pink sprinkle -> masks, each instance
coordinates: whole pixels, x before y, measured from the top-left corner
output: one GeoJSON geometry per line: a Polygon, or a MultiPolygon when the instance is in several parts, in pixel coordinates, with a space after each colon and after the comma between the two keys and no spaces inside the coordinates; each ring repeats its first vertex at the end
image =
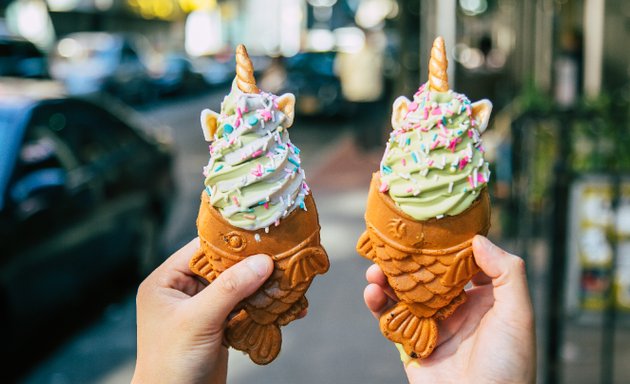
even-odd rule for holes
{"type": "Polygon", "coordinates": [[[248,214],[244,214],[243,216],[245,219],[254,220],[256,219],[256,216],[254,215],[248,214]]]}
{"type": "Polygon", "coordinates": [[[438,108],[433,109],[431,113],[433,115],[441,115],[442,113],[442,111],[440,107],[436,107],[438,108]]]}
{"type": "Polygon", "coordinates": [[[240,124],[241,125],[242,120],[240,117],[236,119],[235,124],[234,123],[235,128],[239,128],[240,124]]]}
{"type": "Polygon", "coordinates": [[[235,197],[237,196],[232,196],[232,199],[234,203],[236,206],[240,206],[240,204],[237,198],[235,197]]]}
{"type": "Polygon", "coordinates": [[[480,145],[478,148],[478,150],[482,153],[486,152],[485,151],[485,148],[484,150],[483,146],[480,145]]]}
{"type": "Polygon", "coordinates": [[[433,159],[429,159],[427,162],[428,166],[432,166],[434,164],[434,160],[433,159]]]}
{"type": "Polygon", "coordinates": [[[265,209],[269,209],[269,202],[265,202],[263,205],[265,209]]]}
{"type": "Polygon", "coordinates": [[[425,107],[423,110],[423,119],[426,120],[428,119],[429,115],[429,109],[425,107]]]}
{"type": "Polygon", "coordinates": [[[238,118],[241,118],[242,116],[242,112],[239,106],[238,108],[237,106],[236,110],[236,114],[238,118]]]}
{"type": "Polygon", "coordinates": [[[401,161],[403,166],[406,166],[406,159],[402,158],[401,161]]]}
{"type": "Polygon", "coordinates": [[[389,189],[389,187],[387,183],[383,181],[381,184],[380,189],[379,187],[379,192],[383,193],[388,191],[389,189]]]}
{"type": "Polygon", "coordinates": [[[477,177],[477,181],[483,183],[487,182],[484,177],[481,173],[478,173],[477,177]]]}
{"type": "Polygon", "coordinates": [[[436,148],[439,144],[439,140],[440,139],[436,140],[431,144],[430,149],[432,150],[436,148]]]}
{"type": "Polygon", "coordinates": [[[457,142],[454,138],[453,140],[451,140],[448,146],[448,150],[449,149],[454,153],[456,149],[457,142]]]}
{"type": "Polygon", "coordinates": [[[258,150],[253,153],[252,153],[251,157],[254,158],[255,158],[259,156],[263,153],[263,151],[259,149],[260,150],[258,150]]]}
{"type": "Polygon", "coordinates": [[[459,165],[459,170],[463,170],[467,164],[468,164],[470,160],[468,156],[466,156],[460,160],[459,165]]]}
{"type": "Polygon", "coordinates": [[[252,170],[251,174],[256,177],[262,177],[263,175],[263,169],[261,164],[257,164],[257,166],[252,170]]]}
{"type": "Polygon", "coordinates": [[[259,114],[264,121],[268,121],[272,119],[272,116],[270,111],[263,109],[261,110],[259,110],[259,114]]]}
{"type": "Polygon", "coordinates": [[[468,134],[469,138],[472,138],[473,137],[473,133],[472,130],[468,130],[468,134]]]}
{"type": "Polygon", "coordinates": [[[413,192],[413,188],[412,187],[408,187],[406,190],[407,193],[409,193],[413,192]]]}
{"type": "Polygon", "coordinates": [[[468,181],[472,189],[473,188],[474,190],[474,183],[473,178],[470,174],[468,177],[468,181]]]}
{"type": "Polygon", "coordinates": [[[406,113],[410,113],[416,111],[418,109],[419,105],[414,101],[415,102],[411,102],[408,106],[408,112],[406,113]]]}
{"type": "Polygon", "coordinates": [[[280,223],[279,220],[280,219],[276,220],[274,224],[276,227],[279,226],[280,223]]]}

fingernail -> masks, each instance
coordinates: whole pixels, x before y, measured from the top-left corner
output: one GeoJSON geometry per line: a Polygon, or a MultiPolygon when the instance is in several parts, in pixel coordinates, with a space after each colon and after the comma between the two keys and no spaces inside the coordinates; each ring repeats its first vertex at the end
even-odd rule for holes
{"type": "Polygon", "coordinates": [[[260,277],[263,277],[267,275],[269,264],[265,256],[261,255],[257,255],[249,257],[245,260],[247,266],[253,271],[260,277]]]}
{"type": "Polygon", "coordinates": [[[477,235],[477,237],[479,244],[480,245],[487,251],[491,251],[494,246],[494,244],[488,240],[485,236],[479,235],[477,235]]]}

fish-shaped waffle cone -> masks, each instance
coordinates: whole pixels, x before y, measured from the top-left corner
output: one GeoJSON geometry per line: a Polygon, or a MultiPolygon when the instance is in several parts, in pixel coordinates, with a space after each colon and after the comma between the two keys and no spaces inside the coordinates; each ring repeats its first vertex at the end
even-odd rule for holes
{"type": "Polygon", "coordinates": [[[403,346],[406,353],[413,357],[427,358],[436,346],[438,334],[436,321],[450,316],[456,308],[467,300],[463,287],[479,270],[473,258],[472,239],[476,234],[487,234],[490,224],[490,205],[487,189],[483,190],[473,205],[459,215],[423,221],[418,221],[402,212],[388,195],[379,192],[379,173],[374,173],[371,181],[365,216],[367,228],[358,241],[357,248],[358,253],[379,265],[400,301],[380,317],[380,328],[385,337],[403,346]]]}
{"type": "Polygon", "coordinates": [[[418,90],[412,103],[402,96],[395,101],[392,121],[394,128],[381,165],[381,171],[373,174],[368,196],[365,218],[367,230],[362,234],[357,244],[358,253],[379,265],[399,300],[396,305],[382,314],[379,321],[381,332],[391,341],[401,344],[405,352],[413,358],[426,358],[434,351],[438,337],[437,321],[448,317],[466,300],[465,285],[480,270],[473,259],[472,240],[476,234],[486,235],[490,225],[490,203],[486,184],[489,177],[479,135],[486,128],[492,104],[486,99],[473,104],[465,97],[449,91],[446,71],[447,63],[443,38],[437,38],[432,48],[429,69],[429,81],[418,90]]]}
{"type": "MultiPolygon", "coordinates": [[[[193,272],[211,282],[228,268],[252,255],[263,254],[270,255],[274,262],[274,269],[269,279],[253,294],[237,305],[237,315],[227,322],[225,334],[227,343],[232,347],[247,353],[256,364],[268,364],[278,356],[282,341],[280,327],[288,324],[309,306],[305,294],[315,276],[326,272],[329,267],[328,257],[320,242],[320,228],[316,207],[310,190],[303,198],[303,202],[286,216],[278,219],[272,227],[248,230],[231,224],[212,203],[208,188],[201,193],[201,203],[197,220],[197,225],[201,246],[188,264],[193,272]]],[[[258,94],[259,90],[256,86],[251,63],[244,47],[240,45],[237,50],[237,75],[234,81],[239,90],[248,95],[258,94]]],[[[274,100],[277,108],[283,113],[281,119],[286,129],[293,123],[294,95],[286,94],[274,100]]],[[[213,138],[221,123],[219,114],[208,110],[202,112],[202,127],[207,138],[213,138]]],[[[285,142],[286,146],[295,147],[285,142]]]]}
{"type": "Polygon", "coordinates": [[[226,338],[229,345],[248,354],[256,364],[268,364],[276,358],[280,350],[282,339],[280,327],[293,321],[308,305],[305,294],[315,276],[326,272],[329,267],[328,257],[320,242],[320,229],[316,207],[311,194],[305,200],[306,210],[296,210],[283,220],[279,226],[273,228],[273,236],[266,235],[264,230],[249,231],[230,225],[210,203],[208,195],[203,191],[197,222],[198,231],[201,247],[190,261],[190,269],[196,274],[211,282],[228,268],[251,255],[258,254],[269,254],[274,261],[274,270],[271,276],[259,290],[238,305],[239,313],[229,321],[226,327],[226,338]],[[265,241],[256,241],[256,235],[265,238],[265,241]]]}

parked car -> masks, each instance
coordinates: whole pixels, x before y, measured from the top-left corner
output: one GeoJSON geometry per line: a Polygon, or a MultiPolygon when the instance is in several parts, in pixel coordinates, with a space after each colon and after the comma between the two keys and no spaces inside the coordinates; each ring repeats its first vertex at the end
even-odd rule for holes
{"type": "Polygon", "coordinates": [[[297,101],[296,106],[297,112],[304,115],[323,116],[335,116],[344,110],[345,101],[341,91],[341,82],[334,69],[336,53],[332,52],[303,52],[285,60],[286,74],[286,83],[283,91],[294,93],[297,101]]]}
{"type": "Polygon", "coordinates": [[[208,87],[201,73],[197,71],[191,60],[186,56],[182,54],[169,54],[164,59],[159,72],[155,77],[154,81],[157,91],[160,95],[171,95],[180,93],[200,91],[208,87]]]}
{"type": "Polygon", "coordinates": [[[48,78],[48,62],[45,54],[41,51],[31,42],[22,38],[5,35],[0,35],[0,76],[13,76],[31,78],[48,78]]]}
{"type": "Polygon", "coordinates": [[[82,32],[71,34],[60,40],[57,44],[51,56],[50,71],[52,77],[63,82],[66,86],[68,93],[72,95],[85,95],[102,92],[109,93],[129,103],[140,103],[150,101],[157,96],[145,59],[138,46],[135,39],[128,35],[99,32],[82,32]]]}
{"type": "Polygon", "coordinates": [[[160,231],[166,219],[173,194],[174,179],[171,169],[173,157],[166,135],[155,135],[152,127],[144,126],[131,110],[102,99],[91,101],[60,95],[43,86],[39,92],[22,92],[36,87],[32,84],[1,78],[0,83],[0,311],[0,337],[11,347],[26,340],[32,330],[44,325],[57,314],[73,317],[78,313],[65,313],[66,309],[84,301],[91,292],[103,291],[115,283],[114,272],[135,268],[145,274],[161,262],[157,247],[160,231]]]}

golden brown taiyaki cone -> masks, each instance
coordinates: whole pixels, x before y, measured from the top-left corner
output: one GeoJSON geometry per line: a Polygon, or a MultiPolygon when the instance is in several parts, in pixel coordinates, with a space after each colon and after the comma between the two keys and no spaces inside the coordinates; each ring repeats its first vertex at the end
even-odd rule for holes
{"type": "Polygon", "coordinates": [[[280,327],[293,321],[308,305],[305,294],[315,275],[325,273],[329,267],[327,254],[320,244],[320,229],[316,207],[300,164],[299,149],[290,142],[287,130],[292,123],[295,98],[289,94],[278,97],[258,91],[255,83],[251,62],[244,47],[240,45],[237,50],[237,75],[230,93],[223,101],[220,114],[204,109],[201,117],[204,134],[211,143],[209,164],[204,168],[205,189],[202,193],[197,225],[201,246],[189,264],[193,272],[211,282],[226,269],[249,256],[256,254],[268,254],[274,261],[274,272],[261,288],[237,306],[237,315],[228,321],[226,328],[226,340],[233,348],[246,352],[256,364],[268,364],[276,358],[280,350],[282,340],[280,327]]]}
{"type": "Polygon", "coordinates": [[[479,271],[473,257],[472,240],[476,234],[487,234],[490,224],[490,204],[486,185],[489,179],[488,163],[484,161],[480,135],[487,126],[491,105],[486,99],[472,104],[465,96],[449,90],[446,75],[446,58],[443,39],[437,38],[431,53],[429,82],[420,87],[412,102],[403,97],[396,100],[392,119],[393,128],[379,171],[374,173],[369,191],[365,217],[367,229],[358,240],[357,252],[380,266],[400,302],[380,316],[380,328],[385,337],[402,345],[406,353],[412,357],[427,358],[434,350],[438,337],[437,321],[449,317],[466,299],[464,287],[474,274],[479,271]]]}

